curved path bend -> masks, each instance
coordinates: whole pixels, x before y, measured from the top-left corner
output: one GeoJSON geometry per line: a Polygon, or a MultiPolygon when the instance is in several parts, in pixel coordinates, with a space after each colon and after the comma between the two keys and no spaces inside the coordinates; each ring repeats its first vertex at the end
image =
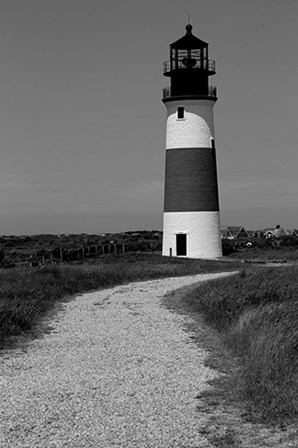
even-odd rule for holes
{"type": "Polygon", "coordinates": [[[2,354],[0,371],[1,397],[0,447],[77,448],[143,447],[150,448],[195,448],[211,446],[199,431],[204,419],[198,412],[196,396],[204,389],[208,388],[207,382],[218,374],[203,365],[207,353],[196,345],[182,327],[188,317],[173,313],[161,305],[161,298],[168,292],[200,281],[232,274],[226,272],[140,282],[84,294],[62,305],[63,309],[57,313],[51,323],[52,331],[28,343],[25,350],[17,349],[2,354]]]}

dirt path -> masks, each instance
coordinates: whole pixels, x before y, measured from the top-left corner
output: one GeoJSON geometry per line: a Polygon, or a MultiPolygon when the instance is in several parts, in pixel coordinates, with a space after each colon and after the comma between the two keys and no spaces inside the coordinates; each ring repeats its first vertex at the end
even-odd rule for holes
{"type": "Polygon", "coordinates": [[[170,291],[186,287],[200,281],[230,274],[209,274],[141,282],[85,294],[63,305],[63,309],[51,321],[52,331],[30,342],[23,348],[2,353],[0,370],[1,394],[0,446],[4,448],[62,448],[106,448],[115,447],[132,448],[197,448],[249,446],[279,446],[275,445],[244,445],[234,430],[235,417],[237,425],[241,423],[233,408],[228,410],[199,398],[212,387],[207,383],[222,376],[217,370],[205,365],[209,354],[202,342],[206,342],[203,336],[212,332],[202,329],[200,343],[191,331],[192,319],[191,315],[171,311],[165,306],[163,297],[170,291]]]}
{"type": "Polygon", "coordinates": [[[173,314],[161,305],[161,298],[170,290],[176,289],[198,281],[221,276],[227,274],[210,274],[141,282],[85,294],[63,305],[63,310],[59,312],[51,323],[52,331],[40,338],[30,342],[25,351],[18,349],[2,354],[0,371],[2,416],[0,426],[0,443],[3,448],[25,447],[52,448],[56,447],[83,448],[135,447],[170,448],[180,447],[191,448],[212,446],[199,431],[203,421],[196,409],[198,393],[209,387],[206,382],[216,376],[217,372],[203,366],[207,354],[203,349],[199,349],[182,328],[185,317],[173,314]]]}

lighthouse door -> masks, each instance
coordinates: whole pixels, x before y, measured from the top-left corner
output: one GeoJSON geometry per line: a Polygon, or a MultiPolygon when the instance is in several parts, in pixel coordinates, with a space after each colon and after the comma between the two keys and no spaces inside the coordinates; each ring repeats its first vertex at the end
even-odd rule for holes
{"type": "Polygon", "coordinates": [[[185,234],[176,234],[176,252],[177,256],[186,256],[187,254],[187,235],[185,234]]]}

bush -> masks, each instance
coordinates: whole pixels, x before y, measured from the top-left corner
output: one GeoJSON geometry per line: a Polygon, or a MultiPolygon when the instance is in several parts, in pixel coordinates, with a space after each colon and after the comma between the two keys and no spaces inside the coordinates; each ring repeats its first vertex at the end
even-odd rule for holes
{"type": "Polygon", "coordinates": [[[223,240],[222,241],[222,248],[223,256],[227,256],[236,251],[234,243],[230,240],[225,239],[223,240]]]}
{"type": "Polygon", "coordinates": [[[290,236],[284,236],[279,239],[280,241],[280,245],[284,247],[290,247],[297,248],[298,244],[298,237],[289,235],[290,236]]]}
{"type": "Polygon", "coordinates": [[[12,260],[7,257],[4,257],[0,262],[0,268],[8,269],[11,268],[15,267],[16,265],[12,260]]]}

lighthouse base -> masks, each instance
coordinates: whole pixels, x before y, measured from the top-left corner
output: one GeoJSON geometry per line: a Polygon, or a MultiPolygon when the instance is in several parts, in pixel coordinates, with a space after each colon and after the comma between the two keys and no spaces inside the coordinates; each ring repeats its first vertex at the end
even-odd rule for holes
{"type": "Polygon", "coordinates": [[[178,256],[190,258],[199,258],[208,259],[222,257],[222,250],[220,230],[219,211],[200,211],[198,212],[168,212],[164,213],[163,234],[163,246],[162,255],[167,256],[178,256]]]}

